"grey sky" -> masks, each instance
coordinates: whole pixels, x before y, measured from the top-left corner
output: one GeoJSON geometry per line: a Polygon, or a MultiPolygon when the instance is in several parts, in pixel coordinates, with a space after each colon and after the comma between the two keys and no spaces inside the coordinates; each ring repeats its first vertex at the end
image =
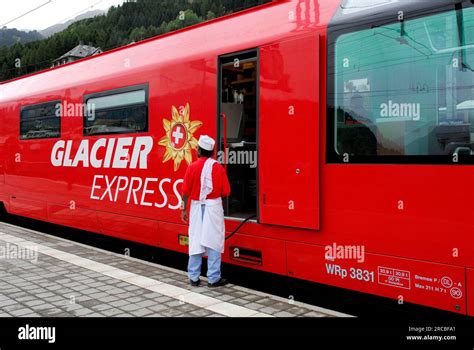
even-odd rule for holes
{"type": "MultiPolygon", "coordinates": [[[[51,0],[51,2],[37,10],[7,25],[8,28],[13,28],[33,30],[33,29],[40,30],[44,29],[55,24],[65,22],[87,11],[100,9],[105,10],[114,5],[122,4],[125,0],[51,0]]],[[[0,26],[25,13],[48,2],[50,0],[0,0],[0,26]]]]}

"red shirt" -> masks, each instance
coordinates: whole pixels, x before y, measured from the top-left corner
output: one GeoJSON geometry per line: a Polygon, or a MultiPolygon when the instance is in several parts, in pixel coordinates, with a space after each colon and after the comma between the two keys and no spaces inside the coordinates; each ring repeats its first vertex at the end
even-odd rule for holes
{"type": "MultiPolygon", "coordinates": [[[[208,158],[202,157],[188,167],[184,178],[184,182],[182,188],[182,192],[183,196],[188,196],[192,200],[199,201],[201,188],[201,175],[204,165],[208,158]]],[[[207,199],[216,199],[222,197],[228,197],[231,191],[229,181],[227,175],[223,166],[218,163],[215,163],[212,170],[213,190],[207,197],[207,199]]]]}

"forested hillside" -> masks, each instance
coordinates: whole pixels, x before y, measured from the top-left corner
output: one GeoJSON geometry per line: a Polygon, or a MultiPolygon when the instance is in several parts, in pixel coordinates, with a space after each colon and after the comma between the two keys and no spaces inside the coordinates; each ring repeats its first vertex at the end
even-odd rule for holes
{"type": "Polygon", "coordinates": [[[70,50],[80,43],[88,44],[101,48],[105,51],[124,45],[201,22],[207,20],[271,1],[272,0],[138,0],[134,2],[127,2],[120,6],[111,8],[106,15],[80,21],[73,24],[65,30],[46,39],[25,44],[20,42],[10,47],[0,45],[0,81],[2,81],[50,67],[52,61],[70,50]]]}
{"type": "Polygon", "coordinates": [[[41,39],[43,39],[43,37],[39,32],[35,31],[20,31],[16,29],[0,29],[0,46],[6,46],[8,47],[13,45],[16,43],[26,43],[41,39]]]}

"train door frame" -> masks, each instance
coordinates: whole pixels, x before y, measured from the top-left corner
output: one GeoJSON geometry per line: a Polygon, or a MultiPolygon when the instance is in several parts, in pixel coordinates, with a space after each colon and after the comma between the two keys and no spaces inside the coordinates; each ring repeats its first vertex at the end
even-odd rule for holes
{"type": "MultiPolygon", "coordinates": [[[[216,136],[216,153],[222,151],[221,144],[222,107],[222,96],[223,88],[222,84],[223,74],[223,65],[224,65],[243,57],[244,58],[238,61],[251,60],[256,60],[255,83],[256,105],[255,107],[256,111],[256,131],[256,160],[257,164],[256,175],[256,195],[255,202],[256,208],[255,213],[251,216],[255,216],[255,219],[248,221],[259,222],[260,215],[259,200],[260,187],[259,178],[259,170],[258,161],[260,157],[259,154],[260,117],[260,51],[258,47],[234,52],[217,56],[217,97],[216,136]]],[[[228,220],[241,222],[249,219],[245,217],[234,217],[226,214],[225,219],[228,220]]]]}

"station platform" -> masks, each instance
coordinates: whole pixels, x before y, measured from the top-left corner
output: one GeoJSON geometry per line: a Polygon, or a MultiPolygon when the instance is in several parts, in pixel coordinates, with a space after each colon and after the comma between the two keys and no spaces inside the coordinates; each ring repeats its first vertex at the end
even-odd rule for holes
{"type": "Polygon", "coordinates": [[[185,272],[77,243],[6,223],[0,223],[0,317],[46,317],[50,318],[63,317],[197,317],[352,317],[349,315],[252,290],[230,284],[224,287],[209,289],[205,278],[201,278],[202,286],[197,288],[190,286],[185,272]]]}

